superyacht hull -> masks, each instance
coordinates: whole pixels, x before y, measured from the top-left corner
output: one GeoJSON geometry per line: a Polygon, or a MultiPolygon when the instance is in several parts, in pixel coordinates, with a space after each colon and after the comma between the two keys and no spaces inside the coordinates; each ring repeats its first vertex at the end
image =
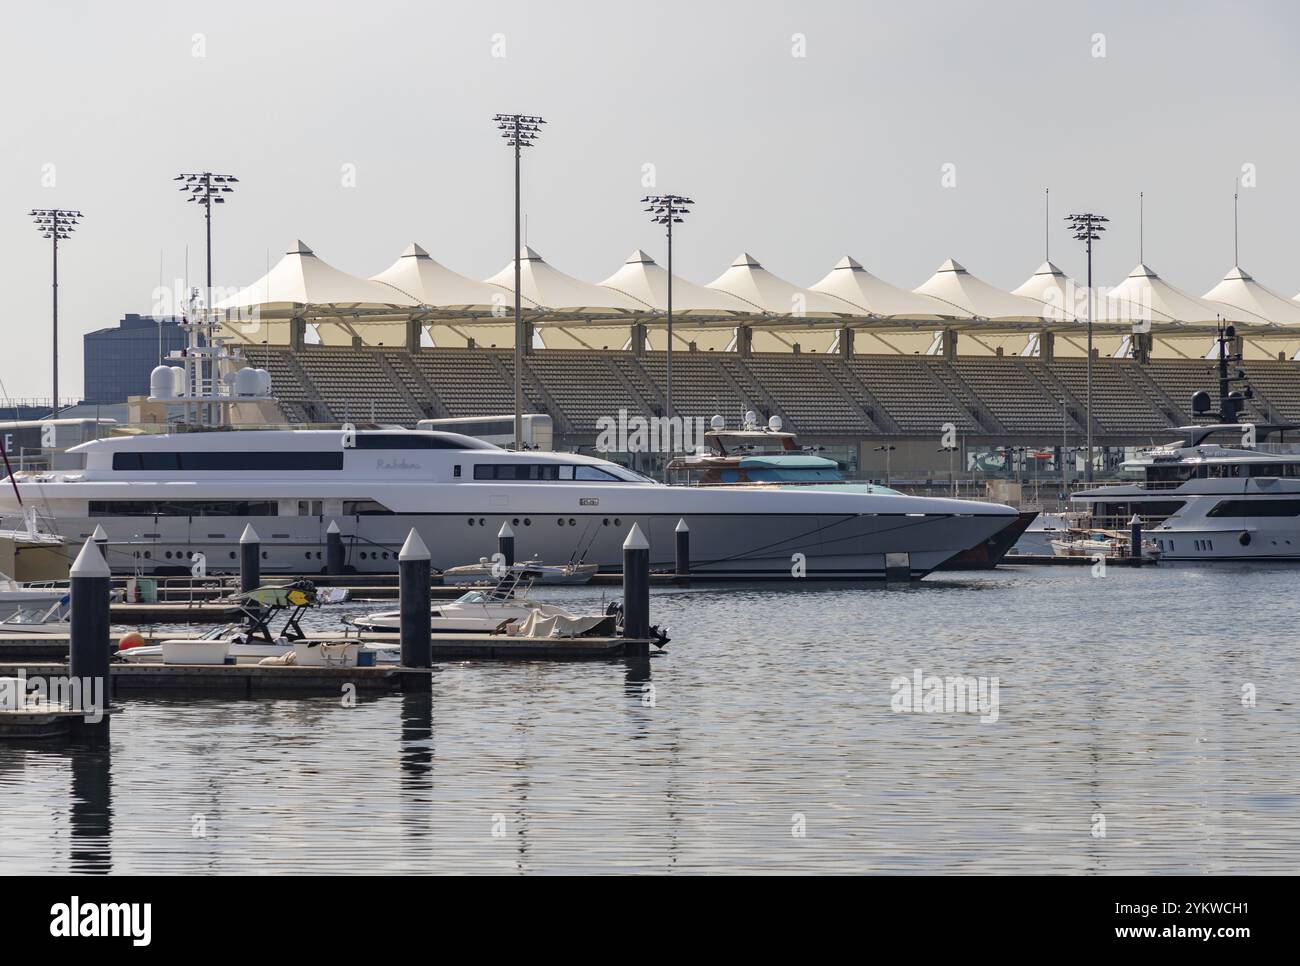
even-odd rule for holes
{"type": "Polygon", "coordinates": [[[499,527],[509,523],[516,536],[515,558],[561,562],[578,558],[608,573],[622,570],[622,543],[634,523],[650,538],[652,568],[670,568],[674,563],[674,529],[679,519],[687,518],[691,532],[692,574],[723,579],[788,579],[799,576],[821,579],[869,579],[885,577],[887,554],[907,555],[906,562],[892,560],[892,567],[906,566],[913,577],[922,577],[953,556],[1001,531],[1013,517],[985,514],[979,516],[827,513],[754,515],[747,513],[628,513],[612,517],[599,513],[556,514],[523,509],[509,514],[418,513],[347,518],[259,516],[212,518],[62,518],[57,525],[74,543],[101,525],[109,536],[109,563],[115,573],[161,576],[190,574],[197,554],[202,554],[206,571],[215,573],[237,569],[239,534],[250,523],[261,537],[263,573],[306,574],[323,572],[327,526],[335,519],[343,531],[348,572],[390,574],[397,570],[397,555],[410,530],[415,529],[430,549],[434,568],[446,569],[496,552],[499,527]]]}

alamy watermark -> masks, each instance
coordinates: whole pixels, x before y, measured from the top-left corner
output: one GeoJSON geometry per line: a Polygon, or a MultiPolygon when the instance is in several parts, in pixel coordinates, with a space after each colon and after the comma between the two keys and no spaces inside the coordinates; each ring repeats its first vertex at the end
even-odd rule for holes
{"type": "Polygon", "coordinates": [[[632,453],[643,452],[672,453],[693,452],[705,442],[706,422],[703,417],[653,416],[629,415],[626,408],[620,408],[617,417],[603,416],[598,418],[596,424],[598,432],[595,449],[599,453],[632,453]]]}
{"type": "Polygon", "coordinates": [[[103,720],[108,707],[106,681],[99,677],[60,676],[48,678],[41,676],[28,677],[24,668],[0,678],[0,711],[65,711],[80,712],[86,724],[96,724],[103,720]]]}
{"type": "Polygon", "coordinates": [[[890,708],[897,713],[979,713],[981,723],[995,723],[999,716],[999,678],[982,676],[926,676],[921,668],[916,668],[911,676],[901,675],[892,679],[890,708]]]}

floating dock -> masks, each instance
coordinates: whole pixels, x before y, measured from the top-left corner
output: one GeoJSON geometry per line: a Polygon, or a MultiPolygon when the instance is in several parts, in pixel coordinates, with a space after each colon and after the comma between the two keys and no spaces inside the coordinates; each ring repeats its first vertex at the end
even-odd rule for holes
{"type": "MultiPolygon", "coordinates": [[[[428,678],[430,670],[387,666],[365,667],[327,667],[240,665],[175,665],[114,663],[110,668],[113,697],[144,691],[190,692],[201,691],[225,694],[312,693],[339,694],[345,685],[352,685],[359,691],[385,691],[400,687],[406,678],[428,678]]],[[[30,678],[38,677],[53,678],[67,675],[69,670],[67,663],[18,663],[0,665],[0,676],[15,675],[21,670],[30,678]]]]}
{"type": "MultiPolygon", "coordinates": [[[[618,658],[630,649],[644,649],[648,640],[619,637],[534,638],[514,637],[502,634],[463,633],[451,635],[431,635],[431,647],[434,660],[580,660],[618,658]]],[[[69,634],[23,637],[0,637],[0,676],[9,662],[64,660],[70,652],[69,634]]],[[[400,647],[399,635],[394,633],[375,633],[359,638],[354,634],[324,633],[310,635],[310,640],[330,643],[359,642],[389,644],[395,649],[400,647]]],[[[132,664],[114,662],[113,667],[115,678],[119,668],[166,668],[160,664],[132,664]]],[[[215,670],[234,667],[270,670],[271,666],[245,665],[211,666],[215,670]]],[[[369,672],[369,668],[342,668],[330,670],[369,672]]],[[[145,638],[145,644],[158,643],[162,638],[145,638]]],[[[168,640],[186,639],[187,635],[169,635],[168,640]]],[[[285,670],[312,670],[290,665],[285,670]]],[[[380,665],[374,670],[384,670],[386,666],[380,665]]]]}
{"type": "MultiPolygon", "coordinates": [[[[1093,566],[1096,561],[1092,556],[1059,556],[1048,554],[1007,554],[1000,562],[999,566],[1014,565],[1093,566]]],[[[1105,557],[1105,567],[1132,567],[1155,566],[1159,563],[1158,559],[1150,557],[1105,557]]]]}

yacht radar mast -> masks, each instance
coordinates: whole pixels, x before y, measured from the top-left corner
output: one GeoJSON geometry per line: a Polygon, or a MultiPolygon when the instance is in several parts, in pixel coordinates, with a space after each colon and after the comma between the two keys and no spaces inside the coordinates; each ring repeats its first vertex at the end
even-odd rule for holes
{"type": "Polygon", "coordinates": [[[263,402],[272,400],[270,374],[241,364],[243,360],[227,345],[228,339],[217,334],[217,314],[204,304],[199,290],[196,286],[191,292],[179,325],[187,338],[183,349],[171,351],[166,358],[174,364],[157,366],[151,374],[149,401],[181,405],[182,411],[181,422],[194,427],[212,427],[228,425],[230,421],[230,404],[240,402],[263,402]]]}

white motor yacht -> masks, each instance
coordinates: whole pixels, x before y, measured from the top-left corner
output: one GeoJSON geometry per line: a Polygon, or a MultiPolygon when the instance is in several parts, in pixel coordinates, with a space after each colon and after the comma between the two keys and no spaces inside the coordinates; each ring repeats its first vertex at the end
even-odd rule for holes
{"type": "Polygon", "coordinates": [[[328,527],[335,521],[344,533],[348,570],[361,573],[392,573],[409,530],[416,529],[433,554],[433,566],[442,570],[495,551],[497,532],[507,522],[515,534],[518,555],[548,561],[581,558],[607,572],[621,568],[623,542],[634,523],[649,537],[652,567],[672,565],[676,523],[684,518],[691,531],[693,573],[705,578],[884,578],[887,572],[921,578],[953,556],[1002,530],[1017,514],[1008,506],[948,499],[818,488],[668,487],[607,460],[578,454],[507,450],[455,433],[399,430],[343,430],[242,430],[123,436],[87,442],[68,451],[85,465],[78,469],[16,474],[13,487],[0,491],[0,515],[19,515],[18,497],[47,509],[53,526],[67,539],[79,543],[101,525],[109,536],[109,563],[117,573],[190,574],[199,554],[208,572],[236,569],[240,534],[249,523],[260,537],[263,574],[306,574],[322,572],[328,527]]]}
{"type": "Polygon", "coordinates": [[[1074,506],[1090,511],[1092,525],[1124,530],[1134,513],[1140,518],[1163,561],[1300,561],[1300,445],[1285,443],[1285,432],[1292,431],[1300,444],[1300,428],[1229,423],[1183,427],[1183,439],[1141,452],[1121,466],[1136,478],[1133,482],[1102,486],[1076,492],[1070,497],[1074,506]],[[1274,435],[1281,437],[1277,443],[1265,442],[1274,435]]]}

